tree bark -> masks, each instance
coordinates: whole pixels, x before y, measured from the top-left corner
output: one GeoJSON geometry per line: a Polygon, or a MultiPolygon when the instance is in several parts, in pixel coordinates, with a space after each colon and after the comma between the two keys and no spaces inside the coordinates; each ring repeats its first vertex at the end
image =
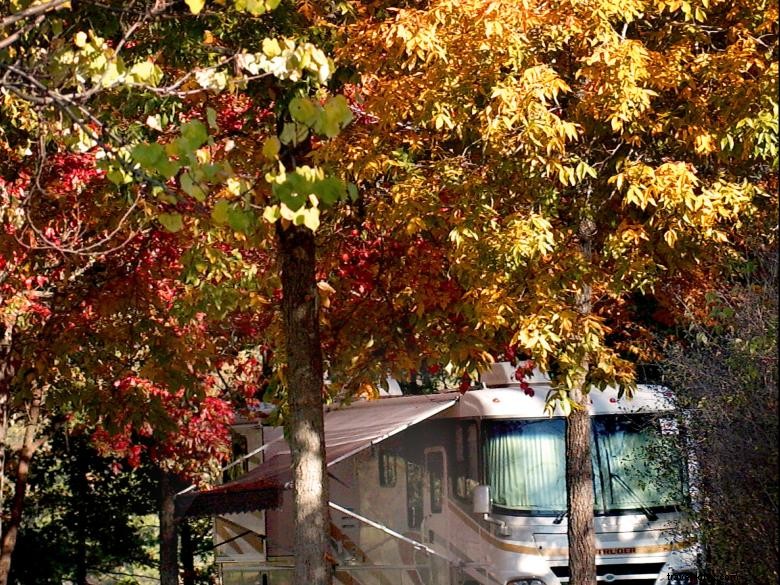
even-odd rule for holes
{"type": "Polygon", "coordinates": [[[588,408],[588,398],[581,388],[572,392],[571,399],[582,407],[572,411],[567,420],[566,431],[566,470],[570,585],[596,585],[595,538],[593,523],[594,498],[590,442],[591,424],[588,408]]]}
{"type": "Polygon", "coordinates": [[[38,429],[43,392],[42,388],[34,386],[28,413],[28,420],[26,425],[16,473],[15,486],[15,492],[11,504],[9,520],[5,524],[2,539],[2,551],[0,555],[0,585],[7,585],[11,566],[12,556],[15,547],[22,518],[31,461],[38,446],[36,439],[38,429]]]}
{"type": "Polygon", "coordinates": [[[15,324],[15,319],[8,323],[0,324],[0,330],[2,334],[0,338],[0,416],[3,420],[0,420],[0,535],[3,535],[2,512],[5,508],[4,502],[5,466],[7,455],[7,445],[8,415],[11,398],[11,383],[16,374],[16,362],[13,358],[13,332],[15,324]]]}
{"type": "Polygon", "coordinates": [[[180,523],[181,555],[182,573],[182,585],[195,585],[194,553],[192,539],[192,530],[186,518],[181,518],[180,523]]]}
{"type": "Polygon", "coordinates": [[[87,474],[87,466],[84,459],[85,455],[82,449],[77,448],[75,454],[75,462],[72,463],[76,469],[71,470],[71,478],[73,493],[75,497],[76,527],[75,573],[74,577],[75,585],[88,585],[87,580],[88,569],[87,564],[87,495],[88,491],[87,474]]]}
{"type": "Polygon", "coordinates": [[[286,229],[277,223],[277,233],[280,246],[280,269],[283,295],[282,306],[287,358],[287,385],[290,410],[289,433],[292,456],[295,565],[293,582],[301,584],[314,585],[329,585],[332,579],[331,568],[327,560],[330,524],[326,472],[322,389],[323,383],[323,364],[320,340],[317,299],[315,241],[314,235],[307,227],[289,225],[286,229]]]}
{"type": "MultiPolygon", "coordinates": [[[[573,407],[567,420],[565,441],[568,526],[570,585],[596,585],[596,552],[594,526],[594,503],[593,476],[591,456],[591,421],[589,411],[589,397],[585,389],[589,368],[589,360],[585,351],[580,363],[580,376],[570,394],[573,407]]],[[[587,266],[592,260],[591,242],[596,228],[592,220],[584,217],[579,224],[580,250],[587,266]]],[[[576,310],[583,317],[591,313],[591,287],[585,279],[576,300],[576,310]]]]}
{"type": "Polygon", "coordinates": [[[176,484],[174,475],[161,469],[160,486],[160,508],[159,513],[160,535],[159,551],[160,555],[160,585],[178,585],[177,536],[174,514],[174,501],[176,484]]]}

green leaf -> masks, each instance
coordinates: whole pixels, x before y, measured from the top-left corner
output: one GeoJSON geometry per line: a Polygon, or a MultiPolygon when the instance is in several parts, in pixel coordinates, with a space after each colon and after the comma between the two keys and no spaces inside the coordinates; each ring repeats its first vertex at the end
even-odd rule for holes
{"type": "Polygon", "coordinates": [[[183,191],[195,199],[200,202],[204,201],[206,197],[206,192],[201,186],[192,179],[190,173],[186,172],[180,178],[180,185],[183,191]]]}
{"type": "Polygon", "coordinates": [[[215,203],[211,213],[211,217],[214,222],[219,225],[223,225],[227,223],[229,218],[229,213],[230,205],[227,200],[222,199],[215,203]]]}
{"type": "Polygon", "coordinates": [[[331,206],[347,197],[346,186],[342,181],[334,177],[328,177],[315,183],[312,187],[312,192],[326,205],[331,206]]]}
{"type": "Polygon", "coordinates": [[[253,215],[250,213],[233,207],[229,207],[227,212],[228,216],[228,223],[231,228],[236,231],[245,233],[249,231],[252,223],[253,215]]]}
{"type": "Polygon", "coordinates": [[[146,171],[153,171],[167,179],[171,178],[177,173],[181,166],[178,162],[169,160],[162,146],[155,143],[151,144],[141,143],[132,148],[131,154],[132,158],[142,166],[146,171]]]}
{"type": "Polygon", "coordinates": [[[148,170],[154,169],[159,162],[167,157],[162,146],[156,143],[151,144],[143,143],[135,146],[131,151],[132,158],[144,168],[148,170]]]}
{"type": "Polygon", "coordinates": [[[262,153],[265,158],[270,160],[274,160],[277,156],[280,151],[281,147],[281,143],[278,137],[274,136],[271,136],[264,141],[262,149],[262,153]]]}
{"type": "Polygon", "coordinates": [[[115,59],[107,64],[100,78],[100,82],[103,87],[110,87],[121,80],[124,77],[125,69],[122,59],[115,59]]]}
{"type": "Polygon", "coordinates": [[[353,183],[349,182],[347,185],[347,190],[350,200],[354,202],[359,198],[359,194],[357,186],[353,183]]]}
{"type": "Polygon", "coordinates": [[[307,194],[299,192],[294,186],[301,178],[294,174],[289,174],[283,183],[277,183],[272,186],[272,193],[278,200],[286,205],[291,211],[297,211],[306,202],[307,194]]]}
{"type": "Polygon", "coordinates": [[[152,186],[152,194],[159,199],[164,202],[169,204],[174,205],[178,203],[178,199],[172,194],[166,191],[163,187],[159,186],[152,186]]]}
{"type": "Polygon", "coordinates": [[[216,111],[212,108],[208,107],[206,111],[207,115],[207,120],[209,127],[215,130],[218,129],[217,120],[217,115],[216,111]]]}
{"type": "Polygon", "coordinates": [[[314,131],[329,138],[337,136],[343,128],[352,121],[353,116],[346,99],[343,95],[338,95],[330,98],[326,103],[323,112],[318,118],[314,127],[314,131]]]}
{"type": "Polygon", "coordinates": [[[215,179],[219,173],[225,171],[225,167],[221,164],[205,164],[200,167],[200,175],[207,180],[211,181],[215,179]]]}
{"type": "Polygon", "coordinates": [[[279,138],[283,144],[300,144],[305,140],[308,134],[308,129],[304,125],[293,122],[289,122],[284,124],[282,132],[279,138]]]}
{"type": "Polygon", "coordinates": [[[313,127],[321,115],[322,109],[319,105],[314,103],[311,99],[300,96],[293,98],[289,105],[289,110],[293,119],[304,124],[309,127],[313,127]]]}
{"type": "Polygon", "coordinates": [[[144,60],[133,65],[129,73],[129,81],[134,83],[145,84],[153,86],[157,86],[163,78],[163,71],[150,60],[144,60]]]}
{"type": "Polygon", "coordinates": [[[116,185],[121,185],[125,183],[125,174],[119,169],[115,169],[106,173],[106,178],[111,182],[116,185]]]}
{"type": "Polygon", "coordinates": [[[155,167],[159,174],[163,176],[164,178],[169,179],[175,176],[182,166],[176,161],[172,161],[166,158],[159,162],[155,167]]]}
{"type": "Polygon", "coordinates": [[[176,141],[182,154],[193,152],[205,144],[208,139],[208,133],[205,125],[199,120],[195,119],[188,122],[181,127],[181,137],[176,141]]]}
{"type": "Polygon", "coordinates": [[[255,16],[260,16],[269,10],[266,0],[235,0],[235,5],[238,10],[244,10],[255,16]]]}
{"type": "Polygon", "coordinates": [[[180,231],[183,227],[183,220],[181,214],[177,213],[162,213],[158,215],[158,220],[163,226],[167,230],[174,233],[180,231]]]}
{"type": "Polygon", "coordinates": [[[132,175],[120,167],[114,167],[109,170],[106,174],[106,178],[114,184],[119,186],[125,184],[132,182],[132,175]]]}

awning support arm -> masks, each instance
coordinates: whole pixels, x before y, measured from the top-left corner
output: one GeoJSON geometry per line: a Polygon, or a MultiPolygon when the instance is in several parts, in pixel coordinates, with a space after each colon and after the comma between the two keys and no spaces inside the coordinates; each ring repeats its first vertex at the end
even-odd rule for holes
{"type": "MultiPolygon", "coordinates": [[[[256,449],[238,458],[220,469],[220,472],[224,472],[238,465],[244,461],[258,454],[266,449],[273,441],[262,445],[256,449]]],[[[196,484],[193,484],[177,493],[176,496],[178,496],[191,491],[196,488],[196,484]]]]}
{"type": "Polygon", "coordinates": [[[397,539],[407,543],[417,549],[425,552],[430,555],[436,556],[457,567],[463,567],[464,563],[458,559],[454,559],[431,548],[420,542],[405,536],[379,523],[369,519],[343,507],[333,502],[329,502],[329,506],[334,509],[359,521],[377,529],[397,539]]]}

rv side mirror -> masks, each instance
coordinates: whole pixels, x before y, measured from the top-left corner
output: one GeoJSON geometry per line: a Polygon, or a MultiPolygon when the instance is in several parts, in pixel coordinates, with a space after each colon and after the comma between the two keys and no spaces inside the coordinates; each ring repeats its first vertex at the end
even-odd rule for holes
{"type": "Polygon", "coordinates": [[[473,513],[481,515],[490,513],[490,487],[487,485],[476,485],[473,491],[473,513]]]}

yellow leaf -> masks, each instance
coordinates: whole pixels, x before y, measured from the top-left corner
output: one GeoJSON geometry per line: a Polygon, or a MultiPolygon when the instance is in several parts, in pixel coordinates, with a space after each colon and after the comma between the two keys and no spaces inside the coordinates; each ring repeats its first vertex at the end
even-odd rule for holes
{"type": "Polygon", "coordinates": [[[320,220],[319,217],[320,213],[318,207],[313,207],[302,212],[303,216],[303,224],[307,227],[313,232],[316,232],[320,224],[320,220]]]}
{"type": "Polygon", "coordinates": [[[281,216],[281,210],[278,205],[275,205],[266,207],[263,213],[263,219],[270,223],[276,222],[281,216]]]}
{"type": "Polygon", "coordinates": [[[262,153],[265,158],[270,160],[274,160],[280,151],[281,145],[279,138],[275,136],[271,136],[264,141],[262,149],[262,153]]]}
{"type": "Polygon", "coordinates": [[[203,8],[205,4],[205,0],[185,0],[185,2],[190,9],[192,14],[196,14],[200,13],[203,8]]]}

